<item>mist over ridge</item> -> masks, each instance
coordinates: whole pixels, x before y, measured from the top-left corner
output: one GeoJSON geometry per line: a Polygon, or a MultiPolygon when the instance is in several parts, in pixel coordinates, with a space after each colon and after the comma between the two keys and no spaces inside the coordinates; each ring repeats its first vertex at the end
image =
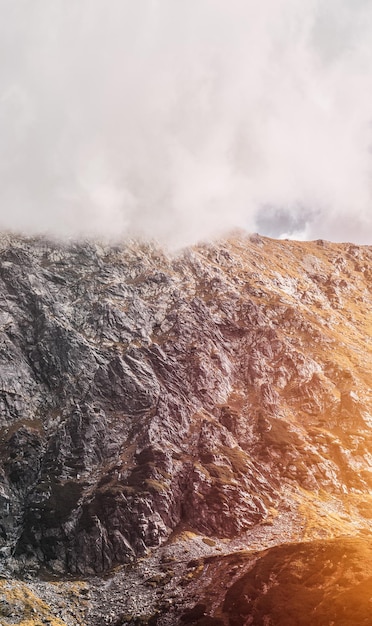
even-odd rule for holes
{"type": "Polygon", "coordinates": [[[0,113],[0,228],[32,233],[48,232],[60,236],[95,235],[111,238],[133,233],[154,237],[176,247],[238,227],[277,237],[321,238],[369,243],[371,239],[371,183],[372,7],[367,1],[333,0],[323,4],[320,0],[263,0],[259,5],[250,0],[197,0],[186,3],[176,0],[110,0],[84,0],[68,4],[62,0],[0,1],[1,14],[0,113]]]}

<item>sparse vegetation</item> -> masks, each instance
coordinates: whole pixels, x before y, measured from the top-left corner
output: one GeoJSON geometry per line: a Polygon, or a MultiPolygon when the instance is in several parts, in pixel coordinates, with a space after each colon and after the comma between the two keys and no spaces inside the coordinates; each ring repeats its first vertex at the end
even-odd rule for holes
{"type": "Polygon", "coordinates": [[[226,457],[230,462],[232,466],[235,473],[238,474],[245,474],[247,471],[247,453],[241,449],[237,447],[229,448],[226,446],[221,446],[221,451],[226,457]]]}
{"type": "Polygon", "coordinates": [[[91,606],[90,626],[102,626],[106,619],[117,626],[162,623],[154,607],[170,612],[170,620],[194,605],[184,622],[201,626],[243,624],[253,606],[257,623],[280,625],[280,611],[289,610],[286,626],[304,609],[314,626],[335,618],[326,610],[341,603],[353,624],[364,624],[352,597],[362,605],[371,582],[366,555],[370,556],[369,538],[372,530],[371,465],[372,394],[370,389],[372,344],[371,249],[314,242],[277,242],[266,238],[238,236],[167,257],[152,247],[135,242],[114,247],[79,244],[68,246],[10,236],[1,243],[1,293],[3,329],[0,450],[1,502],[0,548],[3,566],[28,575],[39,570],[44,577],[62,576],[60,600],[42,602],[35,591],[19,580],[5,587],[2,622],[7,625],[10,610],[17,626],[72,625],[68,607],[91,606]],[[110,576],[88,593],[68,594],[66,576],[110,576]],[[352,566],[341,568],[337,545],[318,540],[337,537],[352,566]],[[301,541],[309,543],[264,550],[265,546],[301,541]],[[255,552],[227,555],[246,546],[255,552]],[[345,535],[353,536],[354,548],[343,541],[345,535]]]}
{"type": "Polygon", "coordinates": [[[48,605],[37,596],[24,584],[18,581],[14,581],[10,582],[2,580],[0,582],[0,601],[6,602],[7,610],[4,616],[4,608],[2,611],[0,606],[0,616],[5,626],[8,624],[19,626],[45,626],[46,622],[50,626],[69,626],[66,622],[55,616],[48,605]]]}

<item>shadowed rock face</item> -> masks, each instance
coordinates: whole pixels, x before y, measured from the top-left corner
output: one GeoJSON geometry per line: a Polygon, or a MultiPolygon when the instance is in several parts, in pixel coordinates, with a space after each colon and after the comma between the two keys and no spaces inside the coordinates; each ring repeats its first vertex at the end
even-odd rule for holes
{"type": "Polygon", "coordinates": [[[228,591],[223,606],[223,610],[228,619],[229,626],[242,626],[248,624],[275,626],[294,626],[299,623],[303,626],[328,626],[333,623],[338,626],[348,626],[352,624],[371,624],[372,544],[371,539],[351,538],[340,538],[336,540],[320,541],[291,546],[285,545],[274,548],[259,558],[251,570],[237,581],[228,591]]]}
{"type": "MultiPolygon", "coordinates": [[[[218,559],[210,565],[209,577],[213,578],[214,586],[226,587],[226,582],[230,584],[226,592],[221,590],[219,608],[211,612],[210,594],[213,588],[206,586],[204,598],[182,615],[178,623],[199,626],[277,626],[350,626],[354,624],[367,625],[371,624],[372,544],[371,538],[361,537],[341,537],[331,540],[315,540],[311,542],[287,544],[277,546],[258,554],[243,553],[218,559]]],[[[200,588],[206,582],[203,577],[199,582],[200,588]]]]}
{"type": "Polygon", "coordinates": [[[360,514],[369,516],[369,491],[372,482],[371,455],[372,398],[370,393],[372,308],[372,252],[369,247],[315,243],[280,242],[259,237],[230,239],[214,245],[200,246],[171,258],[154,246],[129,243],[119,247],[106,247],[93,244],[66,245],[4,236],[0,243],[0,555],[8,567],[16,571],[44,568],[60,573],[99,573],[125,562],[164,542],[180,526],[208,535],[231,538],[269,518],[274,508],[285,506],[289,494],[306,502],[305,494],[322,492],[349,498],[360,514]]]}

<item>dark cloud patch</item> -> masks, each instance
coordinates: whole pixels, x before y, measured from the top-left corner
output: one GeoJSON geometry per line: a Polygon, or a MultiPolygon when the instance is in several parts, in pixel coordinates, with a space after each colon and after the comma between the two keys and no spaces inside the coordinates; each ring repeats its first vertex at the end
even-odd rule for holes
{"type": "Polygon", "coordinates": [[[258,230],[260,233],[270,237],[279,238],[287,237],[290,238],[302,238],[307,231],[308,224],[316,222],[316,214],[303,207],[298,207],[294,210],[268,206],[262,208],[257,215],[256,222],[258,230]]]}

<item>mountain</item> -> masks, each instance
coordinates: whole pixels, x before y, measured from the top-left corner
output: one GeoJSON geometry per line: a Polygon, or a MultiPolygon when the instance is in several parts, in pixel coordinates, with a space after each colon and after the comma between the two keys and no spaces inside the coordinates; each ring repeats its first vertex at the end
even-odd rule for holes
{"type": "Polygon", "coordinates": [[[129,242],[113,246],[89,242],[65,244],[4,234],[0,239],[0,562],[4,582],[0,589],[0,614],[4,623],[72,625],[177,624],[289,624],[289,600],[278,601],[281,590],[300,588],[306,612],[298,623],[341,624],[337,611],[348,616],[355,585],[360,585],[360,611],[369,606],[370,570],[358,556],[369,553],[372,522],[372,392],[372,248],[347,244],[283,241],[237,234],[219,242],[196,246],[171,256],[152,243],[129,242]]]}

